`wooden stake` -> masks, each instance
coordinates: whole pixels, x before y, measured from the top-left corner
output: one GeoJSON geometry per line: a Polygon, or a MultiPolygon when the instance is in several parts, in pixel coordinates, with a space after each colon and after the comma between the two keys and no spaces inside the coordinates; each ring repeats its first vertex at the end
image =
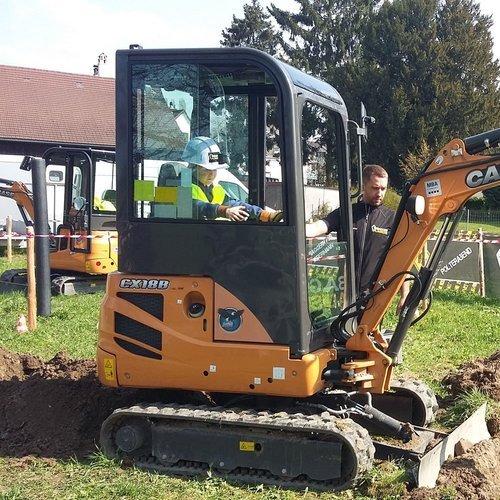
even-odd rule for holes
{"type": "Polygon", "coordinates": [[[478,231],[479,235],[479,261],[480,283],[480,293],[481,297],[486,297],[485,284],[485,273],[484,264],[483,231],[480,227],[478,231]]]}
{"type": "Polygon", "coordinates": [[[32,226],[27,226],[27,266],[28,288],[28,327],[30,331],[36,330],[37,324],[37,307],[36,292],[35,269],[35,245],[34,230],[32,226]]]}
{"type": "Polygon", "coordinates": [[[7,216],[6,218],[7,238],[7,259],[10,264],[12,261],[12,220],[11,216],[7,216]]]}

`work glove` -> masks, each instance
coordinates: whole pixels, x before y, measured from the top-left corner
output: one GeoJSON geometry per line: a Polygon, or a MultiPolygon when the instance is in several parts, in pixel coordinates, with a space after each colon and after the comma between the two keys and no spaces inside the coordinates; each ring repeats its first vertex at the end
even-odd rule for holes
{"type": "Polygon", "coordinates": [[[262,222],[278,222],[283,220],[283,212],[281,211],[277,211],[270,209],[268,210],[262,210],[262,211],[259,215],[259,220],[262,222]]]}

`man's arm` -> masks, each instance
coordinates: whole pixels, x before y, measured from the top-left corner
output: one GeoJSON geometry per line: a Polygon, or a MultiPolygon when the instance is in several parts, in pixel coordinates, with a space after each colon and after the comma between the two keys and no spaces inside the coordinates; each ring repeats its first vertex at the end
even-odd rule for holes
{"type": "Polygon", "coordinates": [[[325,235],[333,231],[337,232],[339,227],[340,219],[340,213],[338,208],[332,212],[328,214],[325,218],[309,224],[306,224],[306,238],[312,238],[325,235]]]}
{"type": "Polygon", "coordinates": [[[324,220],[320,220],[315,222],[314,223],[306,224],[306,237],[309,238],[325,235],[328,233],[328,228],[326,223],[324,220]]]}

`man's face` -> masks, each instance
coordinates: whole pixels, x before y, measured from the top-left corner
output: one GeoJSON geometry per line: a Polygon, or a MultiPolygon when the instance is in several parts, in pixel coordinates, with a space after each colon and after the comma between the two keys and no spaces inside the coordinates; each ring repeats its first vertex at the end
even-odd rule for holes
{"type": "Polygon", "coordinates": [[[217,172],[216,170],[210,170],[198,165],[197,168],[197,175],[198,179],[203,185],[208,186],[209,186],[214,182],[217,172]]]}
{"type": "Polygon", "coordinates": [[[364,184],[363,191],[363,201],[368,204],[374,206],[380,206],[383,202],[386,193],[388,182],[388,178],[372,175],[369,181],[364,184]]]}

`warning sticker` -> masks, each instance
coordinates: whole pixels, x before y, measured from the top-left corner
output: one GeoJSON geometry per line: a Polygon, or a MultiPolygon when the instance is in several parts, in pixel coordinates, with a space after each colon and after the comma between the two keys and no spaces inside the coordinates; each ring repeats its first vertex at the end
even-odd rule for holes
{"type": "Polygon", "coordinates": [[[426,196],[429,197],[433,197],[442,195],[441,184],[439,179],[433,179],[435,180],[430,180],[425,182],[425,186],[426,196]]]}
{"type": "Polygon", "coordinates": [[[283,367],[273,367],[273,379],[278,380],[284,380],[285,378],[285,368],[283,367]]]}
{"type": "Polygon", "coordinates": [[[241,451],[250,452],[254,452],[255,450],[255,442],[244,441],[240,441],[239,444],[239,450],[241,451]]]}
{"type": "Polygon", "coordinates": [[[111,381],[116,379],[115,372],[115,362],[113,358],[104,358],[104,376],[106,380],[110,380],[111,381]]]}

